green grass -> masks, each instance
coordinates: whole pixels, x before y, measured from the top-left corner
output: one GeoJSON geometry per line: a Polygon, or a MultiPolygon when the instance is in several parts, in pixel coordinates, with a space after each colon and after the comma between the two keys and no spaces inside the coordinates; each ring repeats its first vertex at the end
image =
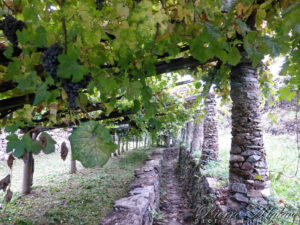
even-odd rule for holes
{"type": "MultiPolygon", "coordinates": [[[[1,196],[0,204],[2,204],[2,210],[0,206],[0,224],[24,224],[28,225],[33,224],[98,224],[102,216],[112,210],[114,201],[127,195],[129,184],[134,180],[134,170],[142,166],[146,160],[149,150],[136,150],[123,155],[119,158],[113,158],[102,168],[85,169],[81,166],[78,166],[79,170],[77,174],[73,175],[69,175],[69,161],[63,162],[58,153],[45,156],[39,156],[35,157],[36,161],[33,190],[31,195],[21,196],[19,193],[21,185],[22,169],[22,163],[20,160],[14,165],[12,190],[15,192],[12,202],[6,205],[3,201],[1,196]]],[[[1,165],[0,170],[0,177],[3,177],[8,172],[5,166],[1,165]]]]}
{"type": "MultiPolygon", "coordinates": [[[[298,210],[300,206],[300,170],[295,178],[294,176],[297,165],[297,156],[298,156],[295,136],[283,135],[274,136],[269,134],[264,134],[264,140],[267,157],[267,160],[270,173],[271,187],[273,199],[277,202],[280,202],[286,206],[291,207],[298,210]]],[[[222,185],[226,185],[228,183],[229,169],[229,161],[231,141],[231,136],[229,131],[219,133],[219,154],[220,162],[211,162],[206,168],[206,173],[220,180],[222,185]]],[[[201,152],[196,152],[195,154],[196,158],[201,156],[201,152]]]]}

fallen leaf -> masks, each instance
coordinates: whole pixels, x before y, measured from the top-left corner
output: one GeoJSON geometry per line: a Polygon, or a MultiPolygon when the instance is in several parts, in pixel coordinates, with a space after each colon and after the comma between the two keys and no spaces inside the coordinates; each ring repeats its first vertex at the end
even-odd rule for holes
{"type": "Polygon", "coordinates": [[[68,154],[68,149],[65,142],[63,142],[61,146],[61,158],[65,161],[66,158],[68,154]]]}
{"type": "Polygon", "coordinates": [[[40,138],[39,139],[42,145],[43,149],[46,148],[47,142],[47,140],[45,136],[40,136],[40,138]]]}
{"type": "Polygon", "coordinates": [[[6,177],[1,180],[0,181],[0,189],[3,189],[1,190],[6,191],[7,186],[10,184],[10,175],[7,175],[6,177]]]}
{"type": "Polygon", "coordinates": [[[12,169],[13,163],[13,161],[16,159],[12,156],[14,155],[11,153],[8,158],[7,160],[7,164],[10,169],[12,169]]]}

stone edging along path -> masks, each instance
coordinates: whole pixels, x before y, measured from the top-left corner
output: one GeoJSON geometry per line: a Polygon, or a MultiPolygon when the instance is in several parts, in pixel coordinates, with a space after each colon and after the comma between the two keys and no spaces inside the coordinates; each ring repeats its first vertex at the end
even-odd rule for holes
{"type": "Polygon", "coordinates": [[[154,222],[151,214],[158,209],[160,200],[161,167],[162,167],[162,150],[156,150],[149,156],[145,165],[140,169],[135,170],[135,175],[136,179],[134,181],[130,186],[129,196],[115,201],[114,210],[101,219],[99,225],[150,225],[154,222]]]}

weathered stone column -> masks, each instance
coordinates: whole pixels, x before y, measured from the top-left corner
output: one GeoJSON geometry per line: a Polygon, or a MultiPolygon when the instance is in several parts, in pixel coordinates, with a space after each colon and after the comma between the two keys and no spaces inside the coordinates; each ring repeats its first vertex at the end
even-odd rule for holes
{"type": "Polygon", "coordinates": [[[201,149],[201,144],[203,137],[203,124],[201,118],[200,119],[199,114],[198,112],[195,116],[194,123],[193,137],[191,147],[191,153],[195,152],[196,151],[201,149]]]}
{"type": "Polygon", "coordinates": [[[228,208],[236,210],[242,210],[249,209],[250,203],[259,204],[265,204],[266,202],[262,196],[268,196],[270,193],[268,177],[268,171],[265,154],[261,124],[261,113],[259,109],[260,104],[259,99],[259,86],[257,76],[257,68],[253,67],[250,60],[247,58],[246,54],[243,54],[241,62],[231,70],[231,88],[232,110],[232,139],[230,155],[229,193],[228,208]]]}
{"type": "Polygon", "coordinates": [[[181,142],[184,142],[185,140],[185,128],[181,128],[181,142]]]}
{"type": "Polygon", "coordinates": [[[174,135],[172,137],[172,147],[178,147],[178,131],[176,131],[174,135]]]}
{"type": "Polygon", "coordinates": [[[148,146],[147,145],[147,135],[145,135],[144,138],[144,147],[148,146]]]}
{"type": "Polygon", "coordinates": [[[118,155],[121,155],[121,138],[120,134],[117,134],[117,143],[118,147],[117,152],[118,155]]]}
{"type": "Polygon", "coordinates": [[[186,145],[189,152],[190,149],[193,136],[193,121],[189,121],[186,126],[187,126],[186,133],[186,145]]]}
{"type": "Polygon", "coordinates": [[[214,160],[215,162],[218,158],[218,133],[216,117],[216,104],[215,95],[212,93],[208,93],[205,102],[205,109],[206,113],[204,118],[203,131],[203,135],[202,156],[202,164],[205,165],[210,160],[214,160]]]}
{"type": "Polygon", "coordinates": [[[170,148],[170,138],[169,134],[166,134],[165,137],[165,146],[166,148],[170,148]]]}

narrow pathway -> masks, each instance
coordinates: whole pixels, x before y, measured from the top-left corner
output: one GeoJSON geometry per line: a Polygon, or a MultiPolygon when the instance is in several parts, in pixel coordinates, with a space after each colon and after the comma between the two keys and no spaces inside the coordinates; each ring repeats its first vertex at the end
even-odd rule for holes
{"type": "Polygon", "coordinates": [[[177,176],[176,172],[176,168],[177,156],[176,152],[169,151],[165,152],[162,174],[161,194],[160,207],[160,212],[155,221],[154,225],[188,225],[192,224],[192,215],[187,205],[187,200],[182,193],[177,176]]]}

